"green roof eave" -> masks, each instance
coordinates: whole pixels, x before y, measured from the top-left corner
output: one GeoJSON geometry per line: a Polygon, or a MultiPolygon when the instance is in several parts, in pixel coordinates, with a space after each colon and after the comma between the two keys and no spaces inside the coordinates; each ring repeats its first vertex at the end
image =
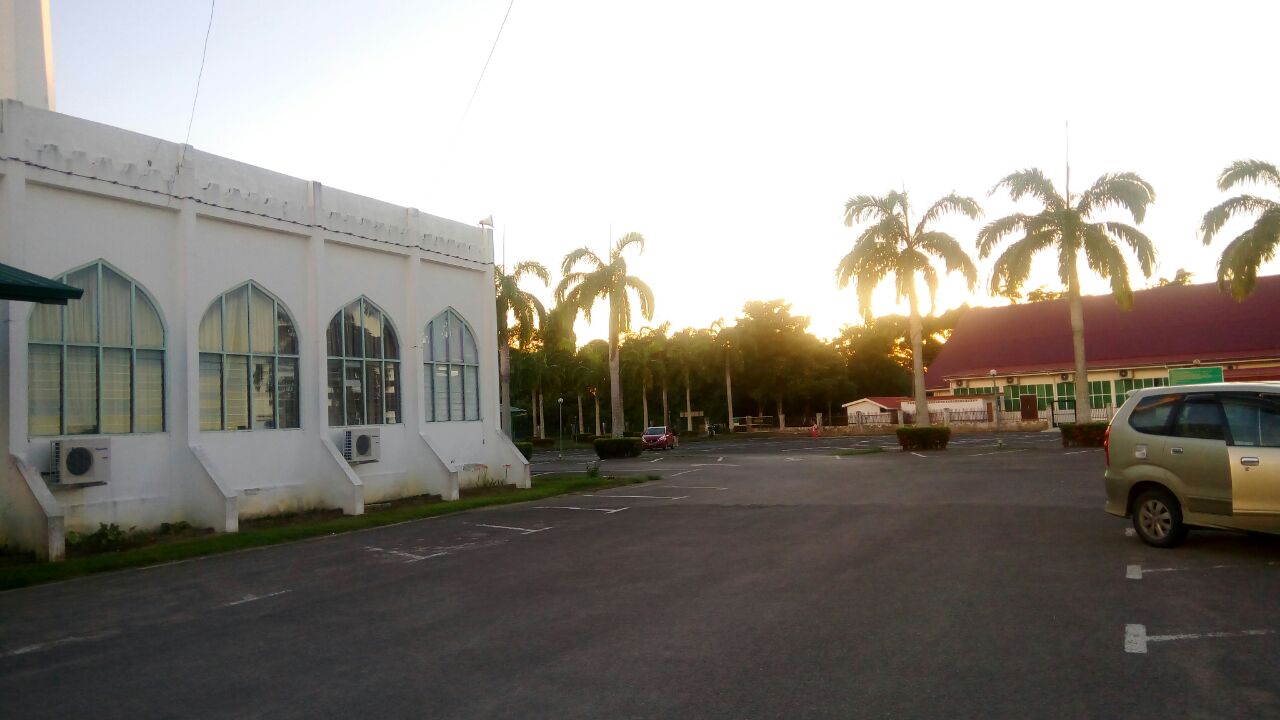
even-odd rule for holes
{"type": "Polygon", "coordinates": [[[83,294],[84,290],[7,265],[0,264],[0,299],[64,305],[71,299],[79,299],[83,294]]]}

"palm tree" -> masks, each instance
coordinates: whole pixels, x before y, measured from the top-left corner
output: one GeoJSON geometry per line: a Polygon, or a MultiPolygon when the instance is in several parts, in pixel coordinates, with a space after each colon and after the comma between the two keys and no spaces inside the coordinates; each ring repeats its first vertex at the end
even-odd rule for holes
{"type": "Polygon", "coordinates": [[[500,397],[502,430],[510,437],[512,429],[510,393],[511,364],[510,357],[510,346],[513,340],[518,341],[523,349],[532,340],[536,319],[538,327],[544,325],[547,313],[541,301],[532,294],[519,288],[519,282],[524,276],[531,275],[549,286],[550,276],[544,265],[531,261],[525,261],[517,264],[512,273],[506,274],[504,265],[495,267],[495,291],[497,307],[498,338],[500,353],[500,397]]]}
{"type": "Polygon", "coordinates": [[[635,376],[640,382],[642,390],[642,422],[644,429],[650,426],[650,418],[647,391],[654,385],[656,360],[655,354],[660,348],[659,341],[664,340],[668,325],[664,324],[656,328],[646,326],[641,328],[637,334],[628,337],[623,347],[623,354],[627,356],[627,362],[634,370],[635,376]]]}
{"type": "Polygon", "coordinates": [[[737,328],[726,326],[724,319],[721,318],[712,323],[710,330],[714,338],[716,349],[724,364],[724,376],[726,396],[727,414],[726,432],[733,433],[733,411],[732,377],[731,368],[735,361],[740,362],[741,343],[738,337],[739,333],[737,328]]]}
{"type": "Polygon", "coordinates": [[[622,437],[624,424],[618,337],[630,331],[632,312],[628,290],[635,293],[639,302],[642,317],[648,320],[653,318],[654,297],[651,289],[637,277],[628,275],[623,251],[634,243],[643,254],[645,240],[641,234],[633,232],[620,237],[610,251],[607,263],[586,246],[570,252],[564,259],[562,268],[564,276],[556,289],[557,303],[567,304],[581,311],[586,319],[590,322],[592,307],[597,299],[606,299],[609,305],[608,332],[611,415],[611,433],[613,437],[622,437]],[[584,261],[590,267],[589,271],[578,271],[574,268],[584,261]]]}
{"type": "Polygon", "coordinates": [[[1023,232],[1023,237],[1010,245],[995,261],[990,284],[993,294],[1002,290],[1018,290],[1028,277],[1033,256],[1041,250],[1056,249],[1060,281],[1067,287],[1075,364],[1074,390],[1077,421],[1090,420],[1090,402],[1084,346],[1084,326],[1078,266],[1081,250],[1090,269],[1110,281],[1113,297],[1121,307],[1128,309],[1133,302],[1127,263],[1120,244],[1126,244],[1136,256],[1144,277],[1151,277],[1156,255],[1153,243],[1135,227],[1119,222],[1088,222],[1092,213],[1111,207],[1124,208],[1139,225],[1155,196],[1152,186],[1135,173],[1104,174],[1071,205],[1072,196],[1062,196],[1040,169],[1029,169],[1007,175],[992,188],[991,194],[1004,187],[1014,201],[1030,196],[1043,205],[1042,211],[1035,215],[1016,213],[993,221],[979,232],[977,242],[979,257],[985,259],[1008,236],[1023,232]]]}
{"type": "Polygon", "coordinates": [[[851,227],[866,220],[873,221],[859,236],[852,249],[840,262],[836,270],[837,285],[843,289],[852,280],[855,284],[858,303],[865,322],[872,318],[871,298],[874,291],[890,274],[894,276],[897,300],[909,300],[916,423],[929,425],[924,379],[922,327],[917,290],[917,275],[922,277],[929,291],[931,312],[938,284],[938,276],[932,258],[942,259],[946,273],[960,272],[971,290],[977,282],[976,268],[967,254],[951,235],[927,229],[929,225],[948,213],[957,213],[976,220],[982,213],[980,206],[971,198],[950,194],[934,202],[923,214],[914,229],[910,223],[910,208],[906,192],[891,191],[882,197],[863,195],[848,199],[845,208],[845,225],[851,227]]]}
{"type": "MultiPolygon", "coordinates": [[[[1280,203],[1265,198],[1242,194],[1227,200],[1207,212],[1201,226],[1204,244],[1209,245],[1229,219],[1240,213],[1257,214],[1257,219],[1253,225],[1230,242],[1223,251],[1218,264],[1218,285],[1224,292],[1229,291],[1236,301],[1242,301],[1255,290],[1259,266],[1274,258],[1280,241],[1280,203]]],[[[1237,185],[1248,182],[1280,188],[1280,172],[1275,165],[1256,160],[1242,160],[1234,163],[1223,170],[1218,179],[1219,190],[1226,191],[1237,185]]]]}

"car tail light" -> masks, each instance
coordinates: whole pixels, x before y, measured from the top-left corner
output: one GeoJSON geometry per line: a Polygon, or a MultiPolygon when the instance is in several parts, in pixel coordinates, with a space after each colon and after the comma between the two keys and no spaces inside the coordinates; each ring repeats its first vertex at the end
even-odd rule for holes
{"type": "Polygon", "coordinates": [[[1103,444],[1105,464],[1109,467],[1109,439],[1111,426],[1108,423],[1104,436],[1104,440],[1103,444]]]}

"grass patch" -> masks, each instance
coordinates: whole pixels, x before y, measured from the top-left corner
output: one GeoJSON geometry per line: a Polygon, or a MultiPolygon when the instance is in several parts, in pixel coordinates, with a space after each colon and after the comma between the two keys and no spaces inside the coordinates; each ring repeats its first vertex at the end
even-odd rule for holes
{"type": "MultiPolygon", "coordinates": [[[[207,555],[246,549],[382,526],[491,506],[538,500],[571,492],[602,489],[644,482],[642,477],[588,477],[576,474],[560,476],[551,475],[533,478],[533,487],[526,489],[510,489],[448,502],[432,501],[427,497],[403,504],[391,503],[384,509],[371,510],[364,515],[348,516],[325,510],[244,521],[238,533],[212,534],[118,551],[73,558],[54,563],[0,563],[0,591],[66,579],[89,574],[177,561],[207,555]]],[[[6,560],[16,560],[15,554],[7,554],[6,560]]]]}
{"type": "Polygon", "coordinates": [[[875,446],[871,447],[841,450],[835,453],[834,456],[841,457],[874,454],[883,453],[884,449],[879,446],[875,446]]]}

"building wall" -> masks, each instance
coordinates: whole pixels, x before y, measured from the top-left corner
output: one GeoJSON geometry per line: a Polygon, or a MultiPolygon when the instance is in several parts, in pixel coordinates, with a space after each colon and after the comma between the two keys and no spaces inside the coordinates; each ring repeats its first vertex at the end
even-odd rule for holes
{"type": "MultiPolygon", "coordinates": [[[[496,324],[492,294],[492,237],[481,229],[336,190],[114,128],[2,101],[0,105],[0,157],[0,180],[0,261],[51,277],[101,259],[145,289],[157,306],[165,327],[165,432],[110,436],[112,480],[108,485],[55,492],[69,529],[92,529],[100,522],[142,527],[183,519],[217,526],[220,498],[230,501],[235,518],[334,505],[358,513],[365,503],[427,492],[455,498],[460,481],[485,470],[527,486],[529,465],[499,429],[496,324]],[[223,293],[252,279],[288,308],[298,332],[301,429],[201,432],[199,418],[197,327],[207,307],[223,293]],[[381,462],[346,466],[331,451],[342,443],[342,429],[327,426],[325,329],[335,312],[363,295],[381,307],[400,337],[402,423],[381,426],[381,462]],[[472,325],[480,361],[481,420],[472,422],[426,423],[422,343],[425,324],[449,307],[472,325]]],[[[5,450],[42,471],[49,471],[51,438],[28,436],[27,343],[30,303],[4,303],[9,322],[0,353],[0,371],[8,402],[0,438],[5,450]]],[[[8,462],[0,486],[0,507],[30,506],[5,499],[27,491],[8,462]]],[[[0,512],[0,542],[17,522],[0,512]]]]}

